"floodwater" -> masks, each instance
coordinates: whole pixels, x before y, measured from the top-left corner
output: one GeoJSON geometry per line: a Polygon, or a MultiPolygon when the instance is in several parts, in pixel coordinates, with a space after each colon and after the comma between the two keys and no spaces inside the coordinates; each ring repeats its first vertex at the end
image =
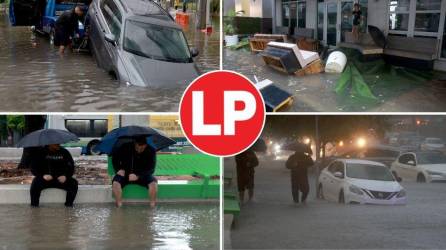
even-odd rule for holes
{"type": "Polygon", "coordinates": [[[279,72],[265,65],[260,54],[253,54],[245,50],[236,50],[224,49],[223,54],[223,68],[227,70],[233,70],[242,73],[254,82],[254,75],[260,80],[269,79],[282,88],[286,90],[294,96],[294,102],[280,111],[305,112],[360,112],[364,111],[375,112],[442,112],[446,111],[446,81],[432,81],[427,83],[411,84],[399,84],[402,88],[388,87],[375,88],[375,94],[378,99],[378,103],[368,104],[349,103],[337,96],[334,90],[340,74],[332,74],[324,73],[304,76],[300,77],[279,72]]]}
{"type": "MultiPolygon", "coordinates": [[[[33,34],[28,27],[11,27],[6,15],[0,12],[0,101],[0,111],[33,112],[61,112],[122,111],[126,112],[143,111],[150,111],[177,112],[179,101],[186,86],[174,89],[157,89],[141,87],[120,85],[109,75],[97,66],[91,55],[79,53],[67,53],[62,57],[58,56],[57,49],[50,45],[47,37],[33,34]]],[[[194,29],[192,21],[185,31],[190,47],[196,47],[200,52],[199,56],[194,59],[202,72],[219,69],[219,18],[213,18],[214,33],[207,35],[194,29]]]]}
{"type": "Polygon", "coordinates": [[[77,205],[73,208],[66,208],[60,205],[44,205],[39,208],[32,208],[27,205],[0,205],[0,212],[2,218],[0,222],[0,249],[27,249],[32,248],[51,249],[219,249],[219,210],[217,204],[185,204],[159,204],[155,209],[151,209],[146,205],[126,205],[118,209],[110,204],[87,204],[77,205]]]}

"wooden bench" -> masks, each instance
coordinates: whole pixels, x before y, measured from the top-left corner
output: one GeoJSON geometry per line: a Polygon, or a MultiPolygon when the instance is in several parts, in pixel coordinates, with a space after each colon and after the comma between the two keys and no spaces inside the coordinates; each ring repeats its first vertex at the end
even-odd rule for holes
{"type": "Polygon", "coordinates": [[[407,58],[426,61],[432,61],[438,59],[437,53],[439,44],[440,44],[438,38],[414,37],[405,37],[401,36],[389,35],[387,38],[387,44],[384,50],[385,55],[407,58]]]}
{"type": "Polygon", "coordinates": [[[351,48],[359,51],[361,54],[366,55],[379,55],[384,53],[384,49],[376,45],[369,33],[360,33],[359,36],[359,41],[358,39],[357,41],[352,32],[344,32],[345,37],[345,41],[338,44],[339,47],[351,48]]]}
{"type": "Polygon", "coordinates": [[[292,36],[294,39],[299,48],[304,50],[313,51],[317,52],[319,49],[319,41],[314,39],[314,31],[313,29],[305,28],[298,28],[297,26],[294,30],[294,35],[292,36]]]}

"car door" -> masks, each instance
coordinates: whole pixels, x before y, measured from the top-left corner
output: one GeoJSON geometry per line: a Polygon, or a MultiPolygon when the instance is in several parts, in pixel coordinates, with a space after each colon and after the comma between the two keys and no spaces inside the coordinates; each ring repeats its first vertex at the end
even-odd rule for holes
{"type": "Polygon", "coordinates": [[[335,164],[335,162],[332,162],[327,168],[322,171],[321,170],[320,183],[322,185],[324,198],[328,200],[330,200],[332,194],[330,194],[332,188],[331,185],[331,178],[330,176],[335,164]]]}
{"type": "Polygon", "coordinates": [[[114,0],[103,0],[101,7],[101,11],[103,15],[106,24],[106,28],[103,35],[103,39],[104,43],[105,51],[104,59],[109,62],[106,68],[109,71],[114,70],[114,66],[116,65],[118,57],[118,50],[120,42],[121,33],[123,25],[122,24],[122,12],[114,0]],[[110,42],[105,39],[105,34],[110,34],[114,35],[115,39],[115,43],[110,42]]]}
{"type": "Polygon", "coordinates": [[[338,201],[340,191],[343,187],[344,182],[345,178],[345,165],[342,161],[338,161],[334,168],[333,179],[333,185],[332,183],[333,189],[333,199],[336,201],[338,201]],[[342,173],[342,178],[334,176],[334,172],[335,173],[338,172],[342,173]]]}
{"type": "Polygon", "coordinates": [[[327,200],[337,201],[340,188],[340,178],[334,176],[335,172],[343,172],[342,167],[343,167],[343,163],[339,161],[334,161],[329,167],[327,172],[326,181],[325,180],[326,185],[324,188],[324,196],[326,195],[327,200]]]}
{"type": "Polygon", "coordinates": [[[403,180],[412,180],[416,177],[415,156],[413,153],[407,153],[400,155],[400,156],[395,164],[393,171],[395,171],[399,177],[403,178],[403,180]]]}
{"type": "Polygon", "coordinates": [[[107,64],[106,58],[105,41],[104,34],[106,31],[106,25],[105,20],[102,14],[100,9],[100,5],[105,1],[103,0],[99,1],[94,1],[92,4],[93,7],[89,10],[90,21],[89,36],[90,40],[90,44],[93,48],[93,52],[98,64],[101,68],[105,68],[104,65],[107,64]]]}

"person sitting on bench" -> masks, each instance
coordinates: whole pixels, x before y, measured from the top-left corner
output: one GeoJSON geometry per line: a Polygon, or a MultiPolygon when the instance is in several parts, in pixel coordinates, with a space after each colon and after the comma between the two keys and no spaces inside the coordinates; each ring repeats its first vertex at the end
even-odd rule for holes
{"type": "Polygon", "coordinates": [[[119,147],[116,151],[112,153],[112,161],[116,174],[112,181],[112,188],[115,198],[117,208],[118,207],[122,206],[122,189],[128,184],[137,184],[148,188],[150,200],[150,206],[154,207],[156,202],[157,188],[157,179],[153,176],[156,164],[156,153],[155,149],[147,144],[147,138],[144,136],[135,138],[135,142],[126,143],[119,147]]]}
{"type": "Polygon", "coordinates": [[[78,190],[78,181],[72,177],[74,173],[74,161],[69,151],[58,144],[54,144],[43,147],[39,153],[35,155],[34,159],[31,163],[31,173],[35,176],[32,182],[30,190],[31,200],[31,206],[38,207],[41,193],[42,190],[49,188],[56,188],[66,190],[66,197],[65,206],[72,207],[78,190]]]}

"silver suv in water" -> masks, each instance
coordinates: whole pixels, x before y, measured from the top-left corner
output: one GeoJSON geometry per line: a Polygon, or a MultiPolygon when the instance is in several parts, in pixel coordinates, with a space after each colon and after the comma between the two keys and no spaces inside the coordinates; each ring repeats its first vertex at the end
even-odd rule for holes
{"type": "Polygon", "coordinates": [[[198,70],[192,59],[199,53],[196,49],[189,49],[186,38],[180,26],[176,24],[171,16],[155,2],[148,0],[94,0],[88,10],[90,47],[98,65],[114,76],[122,83],[140,86],[161,87],[169,87],[188,84],[199,75],[198,70]]]}

